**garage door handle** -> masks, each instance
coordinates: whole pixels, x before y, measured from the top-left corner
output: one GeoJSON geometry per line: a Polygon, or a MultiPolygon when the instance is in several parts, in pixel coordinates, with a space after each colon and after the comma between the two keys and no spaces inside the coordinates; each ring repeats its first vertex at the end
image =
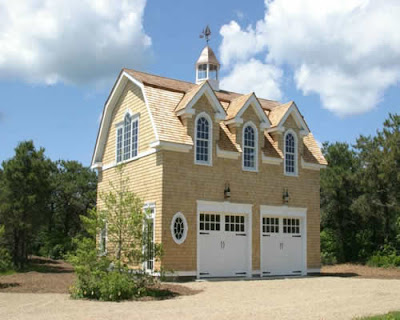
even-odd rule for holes
{"type": "Polygon", "coordinates": [[[238,234],[237,232],[236,236],[246,236],[246,234],[238,234]]]}
{"type": "Polygon", "coordinates": [[[263,234],[263,237],[270,237],[270,235],[268,234],[263,234]]]}
{"type": "Polygon", "coordinates": [[[206,235],[210,235],[209,234],[208,232],[200,232],[200,234],[206,235]]]}
{"type": "Polygon", "coordinates": [[[300,238],[302,236],[300,235],[292,235],[292,237],[296,237],[300,238]]]}

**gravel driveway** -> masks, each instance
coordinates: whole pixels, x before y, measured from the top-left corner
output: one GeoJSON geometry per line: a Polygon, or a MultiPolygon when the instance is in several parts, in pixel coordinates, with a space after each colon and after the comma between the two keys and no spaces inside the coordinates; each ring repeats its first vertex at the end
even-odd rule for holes
{"type": "Polygon", "coordinates": [[[73,320],[166,319],[235,319],[351,319],[356,316],[385,313],[389,311],[400,310],[400,280],[362,279],[330,277],[310,277],[308,278],[243,281],[192,282],[184,285],[194,289],[203,291],[195,295],[179,297],[175,299],[160,301],[112,303],[70,300],[67,294],[0,293],[0,319],[15,320],[50,320],[69,319],[73,320]]]}

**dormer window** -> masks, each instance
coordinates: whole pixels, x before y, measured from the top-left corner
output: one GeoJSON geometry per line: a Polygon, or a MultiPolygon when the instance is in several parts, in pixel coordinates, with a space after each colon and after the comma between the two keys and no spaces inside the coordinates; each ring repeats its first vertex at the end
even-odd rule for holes
{"type": "Polygon", "coordinates": [[[252,124],[248,124],[244,126],[243,133],[243,169],[250,171],[257,171],[257,132],[256,127],[252,124]]]}
{"type": "Polygon", "coordinates": [[[210,117],[205,113],[201,113],[196,117],[195,124],[195,163],[198,164],[211,165],[212,151],[212,123],[210,117]]]}
{"type": "Polygon", "coordinates": [[[138,153],[138,117],[132,117],[128,112],[124,118],[124,122],[117,126],[116,133],[116,161],[117,163],[137,157],[138,153]]]}
{"type": "Polygon", "coordinates": [[[288,130],[285,135],[284,138],[284,144],[285,142],[284,149],[285,162],[284,166],[285,174],[288,175],[296,176],[297,174],[297,139],[295,134],[292,130],[288,130]]]}
{"type": "Polygon", "coordinates": [[[207,78],[207,64],[202,64],[198,66],[198,80],[208,79],[207,78]]]}

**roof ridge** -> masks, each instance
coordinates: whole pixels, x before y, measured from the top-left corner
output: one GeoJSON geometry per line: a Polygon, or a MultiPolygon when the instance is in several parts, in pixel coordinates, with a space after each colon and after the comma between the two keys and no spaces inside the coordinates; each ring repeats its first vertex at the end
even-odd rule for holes
{"type": "Polygon", "coordinates": [[[194,85],[196,85],[196,83],[188,81],[177,79],[169,77],[162,76],[157,74],[154,74],[146,72],[133,69],[125,68],[122,69],[124,70],[131,71],[145,74],[151,76],[153,76],[161,78],[175,81],[182,82],[194,85]]]}

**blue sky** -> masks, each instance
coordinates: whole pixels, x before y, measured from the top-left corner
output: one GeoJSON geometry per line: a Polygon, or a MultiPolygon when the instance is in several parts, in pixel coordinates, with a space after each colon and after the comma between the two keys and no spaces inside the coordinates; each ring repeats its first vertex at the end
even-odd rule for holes
{"type": "MultiPolygon", "coordinates": [[[[200,31],[208,23],[213,33],[210,44],[219,57],[223,53],[222,78],[235,80],[233,74],[238,66],[248,67],[248,61],[259,61],[266,73],[275,79],[271,91],[260,89],[262,93],[272,92],[283,102],[294,99],[318,141],[345,141],[351,143],[361,134],[373,134],[390,112],[400,112],[399,67],[397,62],[377,74],[383,81],[362,83],[368,75],[360,71],[363,66],[355,67],[351,65],[357,77],[347,70],[349,63],[342,61],[339,41],[337,56],[326,58],[331,49],[322,39],[330,39],[330,31],[325,35],[318,31],[318,26],[311,28],[321,40],[321,47],[328,46],[329,51],[314,49],[295,48],[295,42],[286,49],[276,35],[280,30],[283,41],[290,42],[281,26],[272,24],[274,15],[282,14],[279,5],[285,8],[285,0],[276,0],[276,12],[262,1],[245,2],[241,1],[149,1],[133,0],[133,5],[130,10],[136,11],[136,2],[140,2],[144,11],[139,13],[140,19],[130,27],[138,29],[132,35],[132,41],[114,51],[110,48],[104,59],[96,52],[97,62],[90,57],[91,52],[85,48],[74,57],[75,41],[81,43],[80,32],[72,31],[75,36],[67,37],[65,32],[57,35],[67,38],[50,37],[57,49],[47,51],[46,61],[53,60],[58,63],[46,65],[44,61],[29,63],[4,49],[4,38],[0,40],[0,162],[11,157],[18,142],[32,138],[37,147],[44,147],[48,156],[54,160],[59,159],[77,160],[86,165],[90,164],[99,124],[99,117],[113,82],[122,67],[129,67],[169,77],[190,81],[194,80],[194,64],[205,42],[199,38],[200,31]],[[330,70],[340,70],[340,79],[348,75],[339,85],[326,75],[330,70]],[[317,74],[324,70],[324,74],[316,78],[302,74],[305,67],[317,74]],[[235,52],[235,48],[247,40],[249,44],[245,52],[235,52]],[[52,67],[64,62],[65,66],[53,72],[52,67]],[[287,49],[298,53],[292,57],[282,51],[287,49]],[[86,54],[89,59],[83,63],[76,61],[86,54]],[[369,96],[369,92],[376,89],[379,94],[374,97],[369,96]],[[348,107],[343,111],[338,105],[347,103],[348,107]],[[314,50],[318,50],[318,58],[312,57],[314,50]],[[70,58],[65,58],[64,53],[71,51],[70,58]],[[141,45],[147,49],[137,49],[141,45]],[[235,35],[239,32],[243,38],[235,35]],[[349,88],[342,88],[348,83],[349,88]]],[[[386,44],[370,43],[368,36],[360,39],[360,46],[370,48],[357,59],[356,66],[361,60],[376,61],[378,46],[387,45],[393,48],[393,60],[400,60],[397,38],[391,45],[389,36],[386,44]]],[[[18,36],[24,31],[23,26],[11,24],[8,28],[18,36]]],[[[349,8],[332,8],[337,15],[347,16],[349,8]]],[[[361,12],[374,18],[375,8],[368,8],[361,12]]],[[[105,36],[99,30],[97,26],[94,37],[105,36]]],[[[288,12],[291,19],[302,19],[292,12],[288,12]]],[[[91,10],[85,10],[81,16],[93,14],[91,10]]],[[[59,11],[50,8],[56,19],[59,11]]],[[[353,52],[357,51],[357,44],[353,44],[353,52]]],[[[22,9],[9,7],[9,11],[22,9]]],[[[271,98],[257,92],[260,97],[271,98]]],[[[258,81],[255,75],[250,81],[258,81]]],[[[382,66],[378,62],[375,70],[382,66]]],[[[391,61],[390,55],[384,61],[391,61]]],[[[90,36],[83,32],[82,37],[90,36]]],[[[342,42],[348,44],[345,38],[342,42]]]]}

